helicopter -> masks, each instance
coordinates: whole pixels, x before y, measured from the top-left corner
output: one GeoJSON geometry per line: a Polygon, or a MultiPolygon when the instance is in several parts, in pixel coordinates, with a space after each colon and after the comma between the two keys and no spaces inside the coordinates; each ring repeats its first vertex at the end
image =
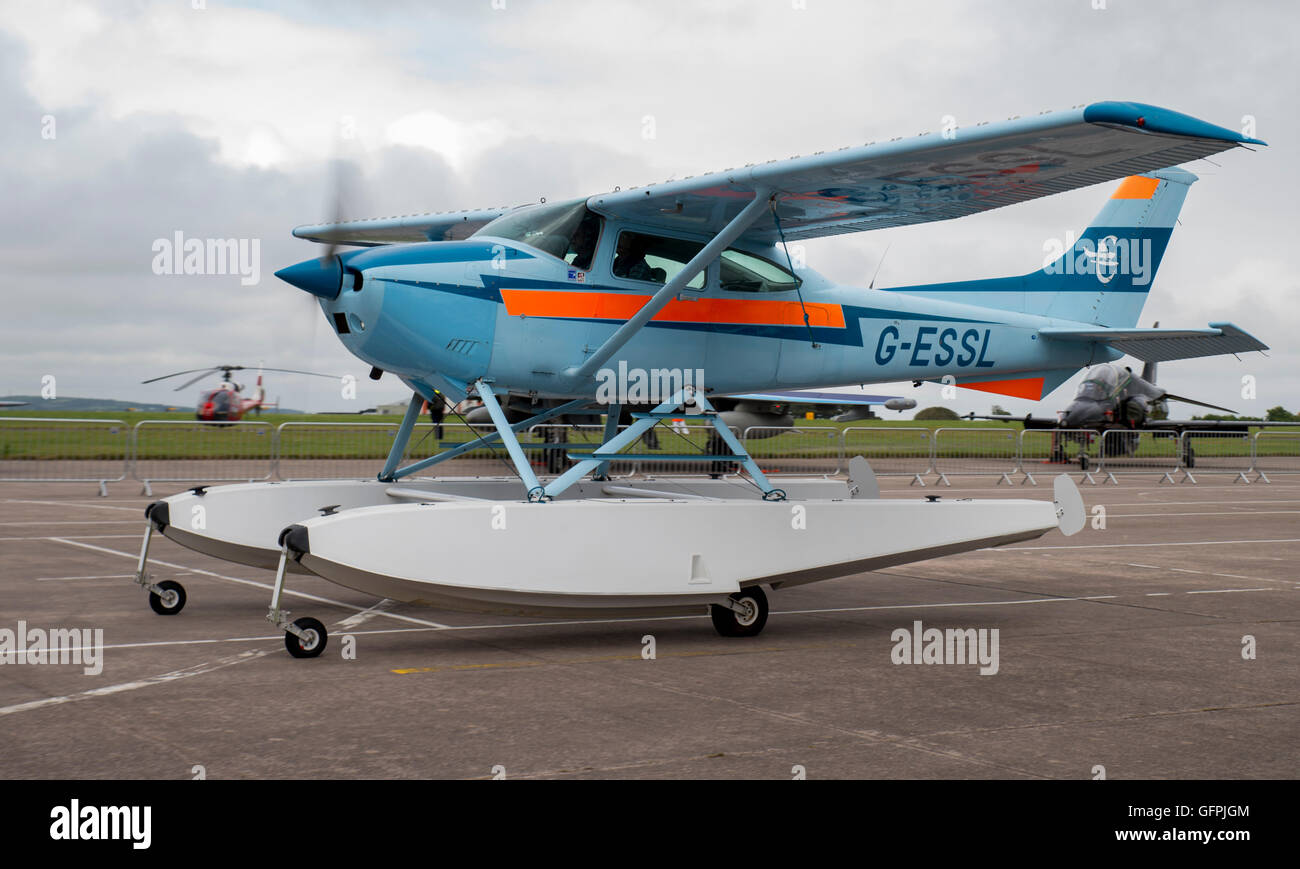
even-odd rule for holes
{"type": "Polygon", "coordinates": [[[206,368],[183,371],[141,381],[145,384],[190,374],[195,375],[173,391],[180,391],[220,371],[222,379],[218,387],[201,389],[195,413],[197,420],[205,422],[237,422],[250,412],[260,415],[261,410],[269,406],[265,399],[263,383],[263,371],[311,376],[338,378],[333,375],[296,370],[257,367],[256,397],[247,397],[243,395],[244,386],[235,382],[231,373],[250,369],[240,365],[217,365],[206,368]]]}

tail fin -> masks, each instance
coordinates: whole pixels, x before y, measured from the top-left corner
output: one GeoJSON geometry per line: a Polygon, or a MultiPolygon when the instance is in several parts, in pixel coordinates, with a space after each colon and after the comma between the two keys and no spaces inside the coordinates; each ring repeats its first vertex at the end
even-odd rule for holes
{"type": "Polygon", "coordinates": [[[1176,167],[1126,178],[1073,246],[1027,278],[1026,312],[1115,327],[1135,327],[1189,188],[1197,176],[1176,167]]]}
{"type": "Polygon", "coordinates": [[[1166,248],[1190,185],[1198,178],[1177,166],[1125,178],[1089,227],[1076,239],[1070,236],[1045,243],[1046,260],[1043,269],[1018,277],[898,288],[894,291],[1119,328],[1135,326],[1166,248]]]}

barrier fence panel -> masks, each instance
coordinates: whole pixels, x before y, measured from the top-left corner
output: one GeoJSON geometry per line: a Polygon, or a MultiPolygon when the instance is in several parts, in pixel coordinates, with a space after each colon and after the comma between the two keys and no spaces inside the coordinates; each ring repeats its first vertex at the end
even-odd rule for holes
{"type": "Polygon", "coordinates": [[[1268,480],[1268,475],[1291,474],[1300,474],[1300,431],[1259,431],[1254,436],[1254,458],[1253,469],[1258,475],[1257,479],[1268,480]]]}
{"type": "MultiPolygon", "coordinates": [[[[529,457],[539,477],[557,476],[577,462],[568,459],[568,453],[592,453],[604,442],[604,426],[597,424],[538,424],[528,430],[531,442],[525,443],[521,435],[521,443],[529,457]]],[[[639,465],[635,460],[620,460],[611,462],[608,468],[608,476],[620,478],[634,475],[639,465]]],[[[649,434],[623,452],[632,454],[652,451],[649,444],[658,445],[657,435],[649,434]]],[[[621,425],[619,431],[625,430],[628,426],[621,425]]]]}
{"type": "Polygon", "coordinates": [[[1024,429],[1019,435],[1020,470],[1026,475],[1022,481],[1037,485],[1035,475],[1065,473],[1076,471],[1087,472],[1098,467],[1101,439],[1098,433],[1089,429],[1024,429]]]}
{"type": "Polygon", "coordinates": [[[151,482],[189,482],[198,483],[263,480],[272,478],[275,458],[275,431],[268,422],[207,423],[181,420],[143,420],[133,428],[132,476],[143,483],[145,494],[151,494],[151,482]]]}
{"type": "Polygon", "coordinates": [[[841,433],[843,455],[848,459],[861,454],[867,460],[876,476],[907,476],[924,485],[923,477],[933,471],[933,430],[923,427],[909,428],[864,426],[844,428],[841,433]]]}
{"type": "MultiPolygon", "coordinates": [[[[662,421],[645,433],[639,441],[622,452],[646,456],[631,466],[616,463],[611,469],[612,474],[618,473],[621,467],[628,474],[653,477],[657,476],[684,475],[735,476],[741,471],[738,463],[724,460],[712,462],[685,459],[673,460],[671,456],[723,455],[732,453],[715,429],[710,425],[690,425],[683,421],[662,421]]],[[[740,438],[740,430],[731,426],[733,436],[740,438]]]]}
{"type": "Polygon", "coordinates": [[[1195,482],[1194,474],[1233,474],[1240,480],[1249,482],[1247,475],[1252,470],[1254,441],[1248,432],[1228,432],[1211,430],[1197,431],[1182,432],[1180,448],[1183,469],[1188,478],[1195,482]]]}
{"type": "Polygon", "coordinates": [[[0,417],[0,481],[59,482],[98,482],[101,494],[106,494],[104,483],[124,480],[129,467],[131,431],[124,421],[112,419],[78,419],[26,417],[0,417]]]}
{"type": "Polygon", "coordinates": [[[1005,427],[982,428],[937,428],[934,433],[934,455],[933,470],[944,484],[948,484],[947,477],[955,475],[992,475],[1000,477],[998,482],[1011,482],[1010,476],[1019,470],[1018,450],[1019,446],[1018,431],[1005,427]]]}
{"type": "Polygon", "coordinates": [[[1174,431],[1138,431],[1110,430],[1102,433],[1098,473],[1104,473],[1107,479],[1114,481],[1115,475],[1160,474],[1160,482],[1174,482],[1173,474],[1181,467],[1181,440],[1174,431]]]}
{"type": "MultiPolygon", "coordinates": [[[[293,421],[280,424],[277,430],[276,476],[281,480],[348,478],[374,479],[382,469],[399,429],[398,423],[304,422],[293,421]]],[[[492,425],[469,425],[458,423],[417,423],[413,429],[402,459],[402,465],[425,458],[493,431],[492,425]]],[[[502,473],[500,466],[489,445],[431,467],[427,474],[446,476],[470,476],[502,473]]],[[[495,449],[501,453],[504,448],[497,444],[495,449]]]]}
{"type": "Polygon", "coordinates": [[[797,474],[831,476],[841,473],[844,469],[843,445],[838,427],[825,426],[811,427],[747,427],[742,434],[743,445],[765,475],[774,476],[797,474]]]}

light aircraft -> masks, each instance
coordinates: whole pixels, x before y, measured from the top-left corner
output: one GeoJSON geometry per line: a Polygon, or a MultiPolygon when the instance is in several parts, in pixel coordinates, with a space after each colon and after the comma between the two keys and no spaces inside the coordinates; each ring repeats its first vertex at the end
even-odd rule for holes
{"type": "Polygon", "coordinates": [[[208,422],[236,422],[249,412],[260,414],[261,410],[269,406],[265,400],[263,381],[263,371],[323,377],[334,377],[330,375],[295,370],[258,368],[255,397],[242,396],[243,386],[234,382],[232,375],[234,371],[245,370],[245,366],[233,365],[219,365],[206,368],[178,372],[142,381],[146,384],[189,374],[197,375],[174,389],[180,391],[213,374],[220,372],[223,378],[217,387],[201,390],[195,414],[198,420],[208,422]]]}
{"type": "Polygon", "coordinates": [[[155,531],[199,551],[277,571],[268,619],[284,632],[292,656],[315,657],[326,645],[326,629],[316,618],[291,619],[281,605],[287,573],[306,572],[381,597],[456,609],[537,616],[708,612],[724,636],[752,636],[764,628],[771,590],[1083,527],[1083,503],[1068,476],[1057,477],[1054,500],[881,500],[865,460],[852,459],[849,480],[769,480],[718,416],[713,399],[783,390],[950,377],[968,388],[1038,400],[1081,368],[1129,355],[1162,360],[1266,349],[1264,344],[1228,322],[1197,329],[1135,328],[1193,175],[1175,166],[1226,150],[1265,143],[1180,113],[1137,102],[1101,102],[1062,111],[756,164],[561,202],[300,226],[293,234],[328,245],[323,255],[277,271],[279,278],[314,296],[344,345],[377,375],[395,373],[414,393],[378,480],[204,486],[151,504],[136,577],[159,613],[179,612],[185,591],[148,578],[149,540],[155,531]],[[1052,263],[1019,277],[880,289],[844,286],[792,262],[787,242],[950,219],[1122,178],[1093,224],[1052,263]],[[608,464],[661,420],[684,419],[714,427],[725,453],[645,454],[637,459],[729,461],[744,469],[748,489],[731,479],[616,482],[605,479],[608,464]],[[605,411],[605,441],[552,480],[538,479],[514,433],[594,404],[605,411]],[[401,465],[414,423],[437,390],[454,403],[477,393],[496,429],[479,440],[401,465]],[[518,480],[418,480],[414,475],[486,444],[501,444],[518,480]],[[510,423],[502,408],[516,399],[557,400],[525,421],[510,423]],[[619,432],[621,403],[655,404],[619,432]],[[637,383],[610,385],[629,371],[637,383]],[[647,403],[645,383],[661,387],[647,403]]]}
{"type": "MultiPolygon", "coordinates": [[[[1059,431],[1060,439],[1055,438],[1051,461],[1065,461],[1065,445],[1070,442],[1084,443],[1107,432],[1120,432],[1103,438],[1101,449],[1105,457],[1136,456],[1143,430],[1176,434],[1189,431],[1247,435],[1252,427],[1288,426],[1295,424],[1247,420],[1217,420],[1173,419],[1167,418],[1167,401],[1175,401],[1235,414],[1233,410],[1170,393],[1156,384],[1157,362],[1147,361],[1140,376],[1129,367],[1116,361],[1089,368],[1069,406],[1054,419],[1029,415],[1017,418],[1007,414],[985,415],[968,414],[968,419],[1021,423],[1025,429],[1059,431]]],[[[1195,451],[1188,441],[1182,459],[1186,467],[1195,467],[1195,451]]],[[[1082,470],[1088,470],[1089,455],[1082,449],[1078,456],[1082,470]]]]}

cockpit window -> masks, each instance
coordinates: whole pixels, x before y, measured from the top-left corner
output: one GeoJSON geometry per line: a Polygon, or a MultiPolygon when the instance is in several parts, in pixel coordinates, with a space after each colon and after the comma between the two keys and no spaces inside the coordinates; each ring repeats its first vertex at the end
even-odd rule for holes
{"type": "Polygon", "coordinates": [[[578,269],[587,270],[591,268],[604,219],[588,209],[585,200],[573,202],[523,209],[501,216],[479,229],[474,235],[497,237],[521,242],[563,260],[578,269]]]}
{"type": "Polygon", "coordinates": [[[723,252],[720,258],[720,279],[721,289],[731,291],[756,292],[775,292],[790,291],[798,288],[799,280],[786,269],[770,261],[732,248],[723,252]]]}
{"type": "Polygon", "coordinates": [[[1106,390],[1103,385],[1096,381],[1089,380],[1081,383],[1077,393],[1076,398],[1100,401],[1106,398],[1106,390]]]}

